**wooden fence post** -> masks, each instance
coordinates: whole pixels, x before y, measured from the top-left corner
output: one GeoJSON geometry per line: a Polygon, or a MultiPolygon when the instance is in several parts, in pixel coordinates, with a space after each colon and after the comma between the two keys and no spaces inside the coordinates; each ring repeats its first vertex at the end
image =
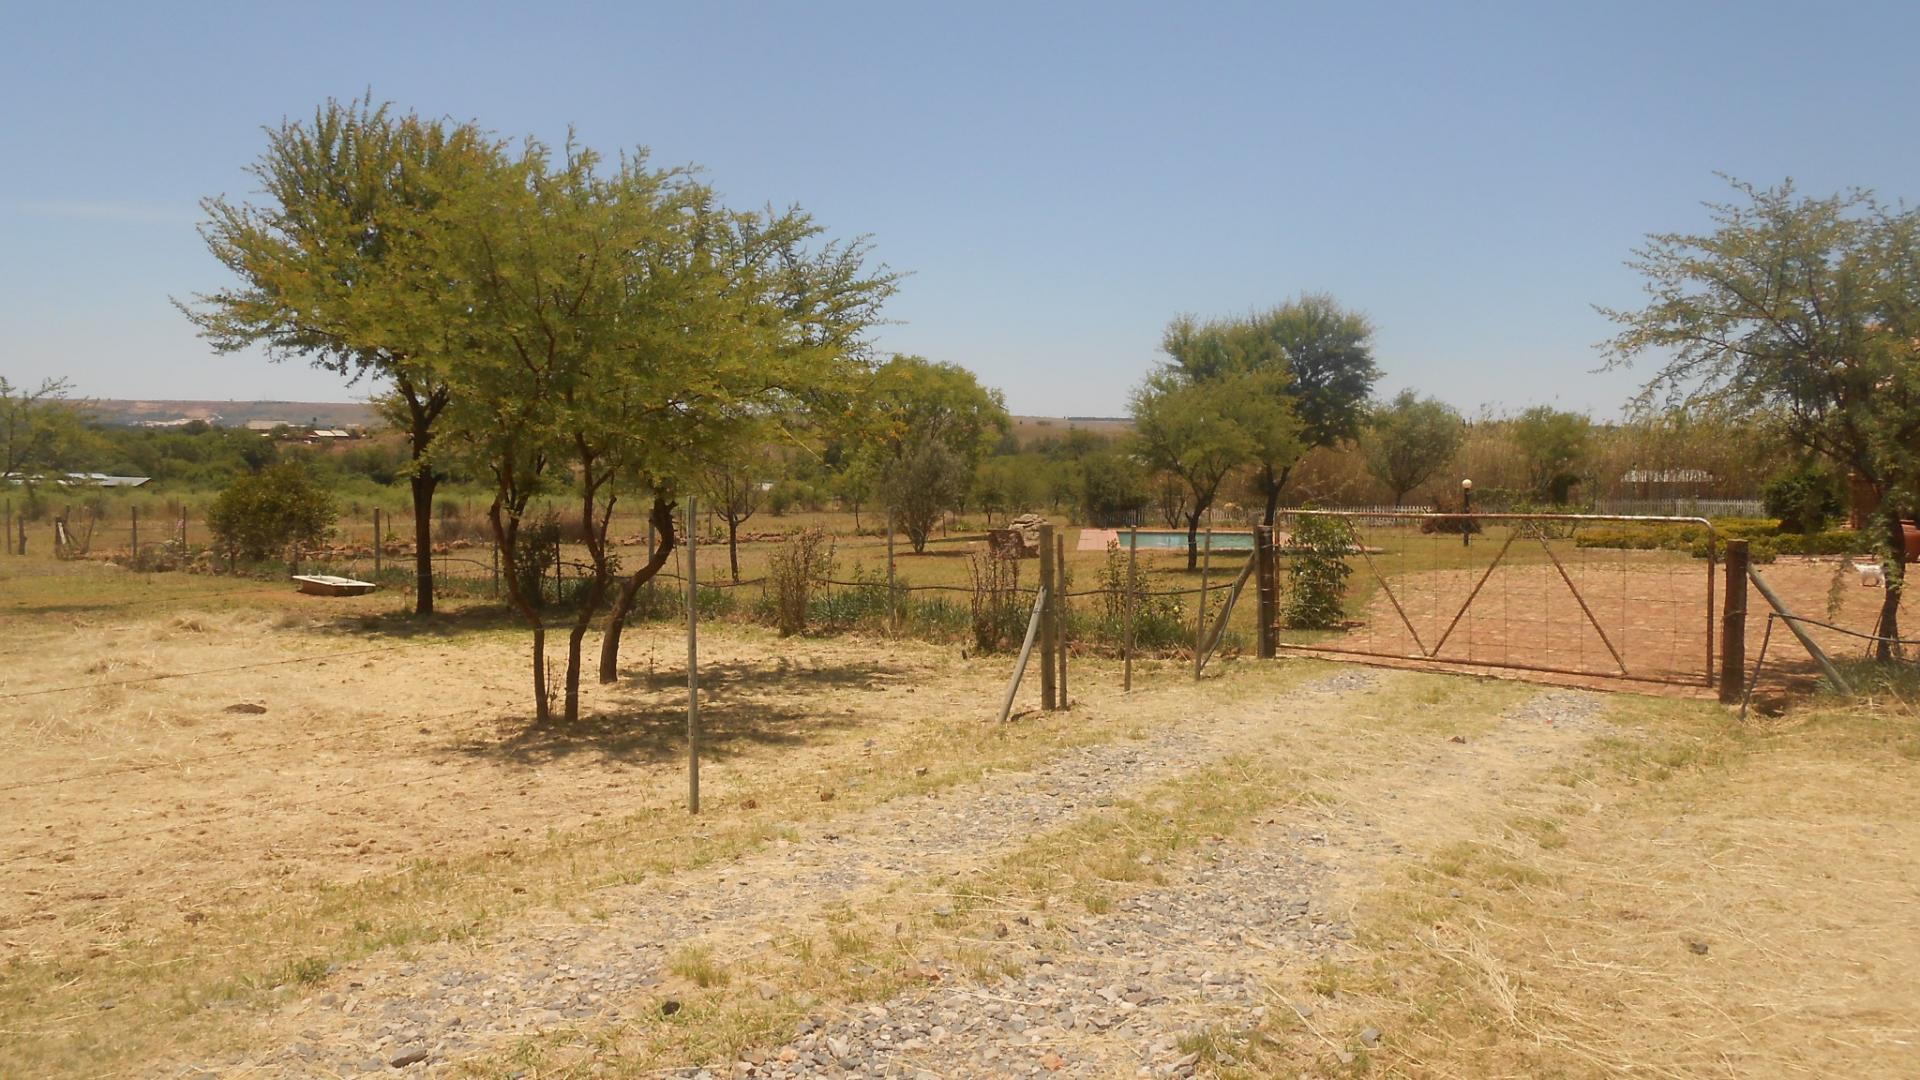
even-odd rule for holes
{"type": "Polygon", "coordinates": [[[1746,670],[1744,634],[1747,616],[1749,542],[1744,539],[1731,539],[1727,541],[1725,565],[1725,592],[1723,606],[1718,698],[1722,704],[1735,704],[1743,696],[1746,670]]]}
{"type": "Polygon", "coordinates": [[[1275,528],[1264,525],[1255,527],[1255,574],[1257,605],[1257,658],[1270,660],[1276,656],[1277,589],[1276,562],[1274,547],[1275,528]]]}
{"type": "Polygon", "coordinates": [[[9,555],[14,554],[13,543],[13,517],[10,497],[5,502],[4,530],[0,530],[0,537],[4,537],[5,552],[9,555]]]}
{"type": "Polygon", "coordinates": [[[376,506],[373,511],[373,559],[376,578],[380,573],[382,568],[383,548],[383,538],[381,526],[381,510],[376,506]]]}
{"type": "MultiPolygon", "coordinates": [[[[1042,608],[1041,637],[1041,692],[1043,709],[1049,711],[1057,708],[1056,678],[1057,674],[1054,653],[1058,639],[1054,604],[1050,602],[1042,608]]],[[[1039,528],[1040,583],[1043,589],[1052,590],[1055,576],[1055,557],[1053,525],[1043,523],[1039,528]]]]}
{"type": "Polygon", "coordinates": [[[137,562],[139,549],[138,536],[138,505],[130,505],[129,508],[131,528],[130,545],[132,555],[137,562]]]}

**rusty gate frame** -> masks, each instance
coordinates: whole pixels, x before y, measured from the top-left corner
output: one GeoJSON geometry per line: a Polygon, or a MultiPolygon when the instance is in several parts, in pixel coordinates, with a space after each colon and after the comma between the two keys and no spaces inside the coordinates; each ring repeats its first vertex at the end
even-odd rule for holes
{"type": "MultiPolygon", "coordinates": [[[[1420,651],[1419,655],[1280,641],[1276,626],[1271,637],[1275,647],[1292,651],[1479,667],[1488,667],[1593,678],[1620,679],[1666,685],[1690,685],[1692,680],[1632,674],[1542,533],[1533,533],[1620,670],[1610,673],[1509,661],[1443,658],[1439,652],[1524,528],[1516,527],[1510,533],[1431,650],[1427,647],[1363,543],[1355,545],[1369,572],[1381,588],[1420,651]]],[[[1380,510],[1294,509],[1280,511],[1281,515],[1403,522],[1415,525],[1422,521],[1467,519],[1474,527],[1483,522],[1530,522],[1579,524],[1598,523],[1702,526],[1707,534],[1705,635],[1705,686],[1715,686],[1717,600],[1716,591],[1719,544],[1718,532],[1712,521],[1701,517],[1582,514],[1401,512],[1380,510]]],[[[1275,552],[1285,550],[1275,541],[1275,552]]]]}

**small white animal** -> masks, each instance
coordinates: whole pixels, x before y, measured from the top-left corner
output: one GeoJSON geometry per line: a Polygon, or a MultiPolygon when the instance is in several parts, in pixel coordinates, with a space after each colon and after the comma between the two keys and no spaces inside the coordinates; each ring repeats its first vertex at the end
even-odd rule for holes
{"type": "Polygon", "coordinates": [[[1853,567],[1860,574],[1860,584],[1864,587],[1884,587],[1885,583],[1884,569],[1880,564],[1856,562],[1853,567]]]}

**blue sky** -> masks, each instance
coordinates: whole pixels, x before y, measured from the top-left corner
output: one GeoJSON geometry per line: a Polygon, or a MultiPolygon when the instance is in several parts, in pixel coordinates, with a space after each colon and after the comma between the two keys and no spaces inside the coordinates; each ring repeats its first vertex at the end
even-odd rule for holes
{"type": "Polygon", "coordinates": [[[1608,326],[1591,305],[1634,305],[1639,282],[1621,263],[1646,232],[1701,226],[1701,202],[1726,194],[1716,170],[1766,184],[1791,176],[1812,193],[1858,184],[1891,199],[1916,195],[1920,148],[1910,117],[1920,86],[1920,5],[1742,3],[1181,5],[889,4],[76,4],[11,4],[0,58],[0,373],[18,382],[66,374],[86,396],[340,400],[363,392],[297,364],[211,354],[169,303],[222,280],[194,232],[199,197],[251,195],[244,168],[262,149],[261,126],[364,91],[424,113],[476,120],[504,135],[578,136],[601,150],[648,145],[659,163],[698,163],[735,203],[801,203],[838,235],[870,234],[878,257],[909,273],[879,344],[968,365],[1022,413],[1118,415],[1175,313],[1234,314],[1307,290],[1325,290],[1376,320],[1384,392],[1411,386],[1469,409],[1549,403],[1611,416],[1637,383],[1635,372],[1593,374],[1608,326]]]}

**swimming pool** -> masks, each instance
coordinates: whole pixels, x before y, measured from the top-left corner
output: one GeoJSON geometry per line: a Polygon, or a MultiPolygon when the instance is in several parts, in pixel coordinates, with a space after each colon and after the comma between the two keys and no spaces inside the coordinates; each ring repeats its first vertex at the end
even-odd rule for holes
{"type": "MultiPolygon", "coordinates": [[[[1138,548],[1143,549],[1186,549],[1188,535],[1183,531],[1142,529],[1138,531],[1138,548]]],[[[1212,533],[1211,546],[1214,551],[1251,551],[1253,547],[1253,534],[1249,532],[1216,530],[1212,533]]],[[[1121,547],[1126,548],[1129,542],[1129,529],[1110,530],[1121,547]]],[[[1199,547],[1205,549],[1208,542],[1207,535],[1203,530],[1196,539],[1199,547]]],[[[1105,538],[1101,537],[1099,544],[1104,548],[1105,538]]]]}

